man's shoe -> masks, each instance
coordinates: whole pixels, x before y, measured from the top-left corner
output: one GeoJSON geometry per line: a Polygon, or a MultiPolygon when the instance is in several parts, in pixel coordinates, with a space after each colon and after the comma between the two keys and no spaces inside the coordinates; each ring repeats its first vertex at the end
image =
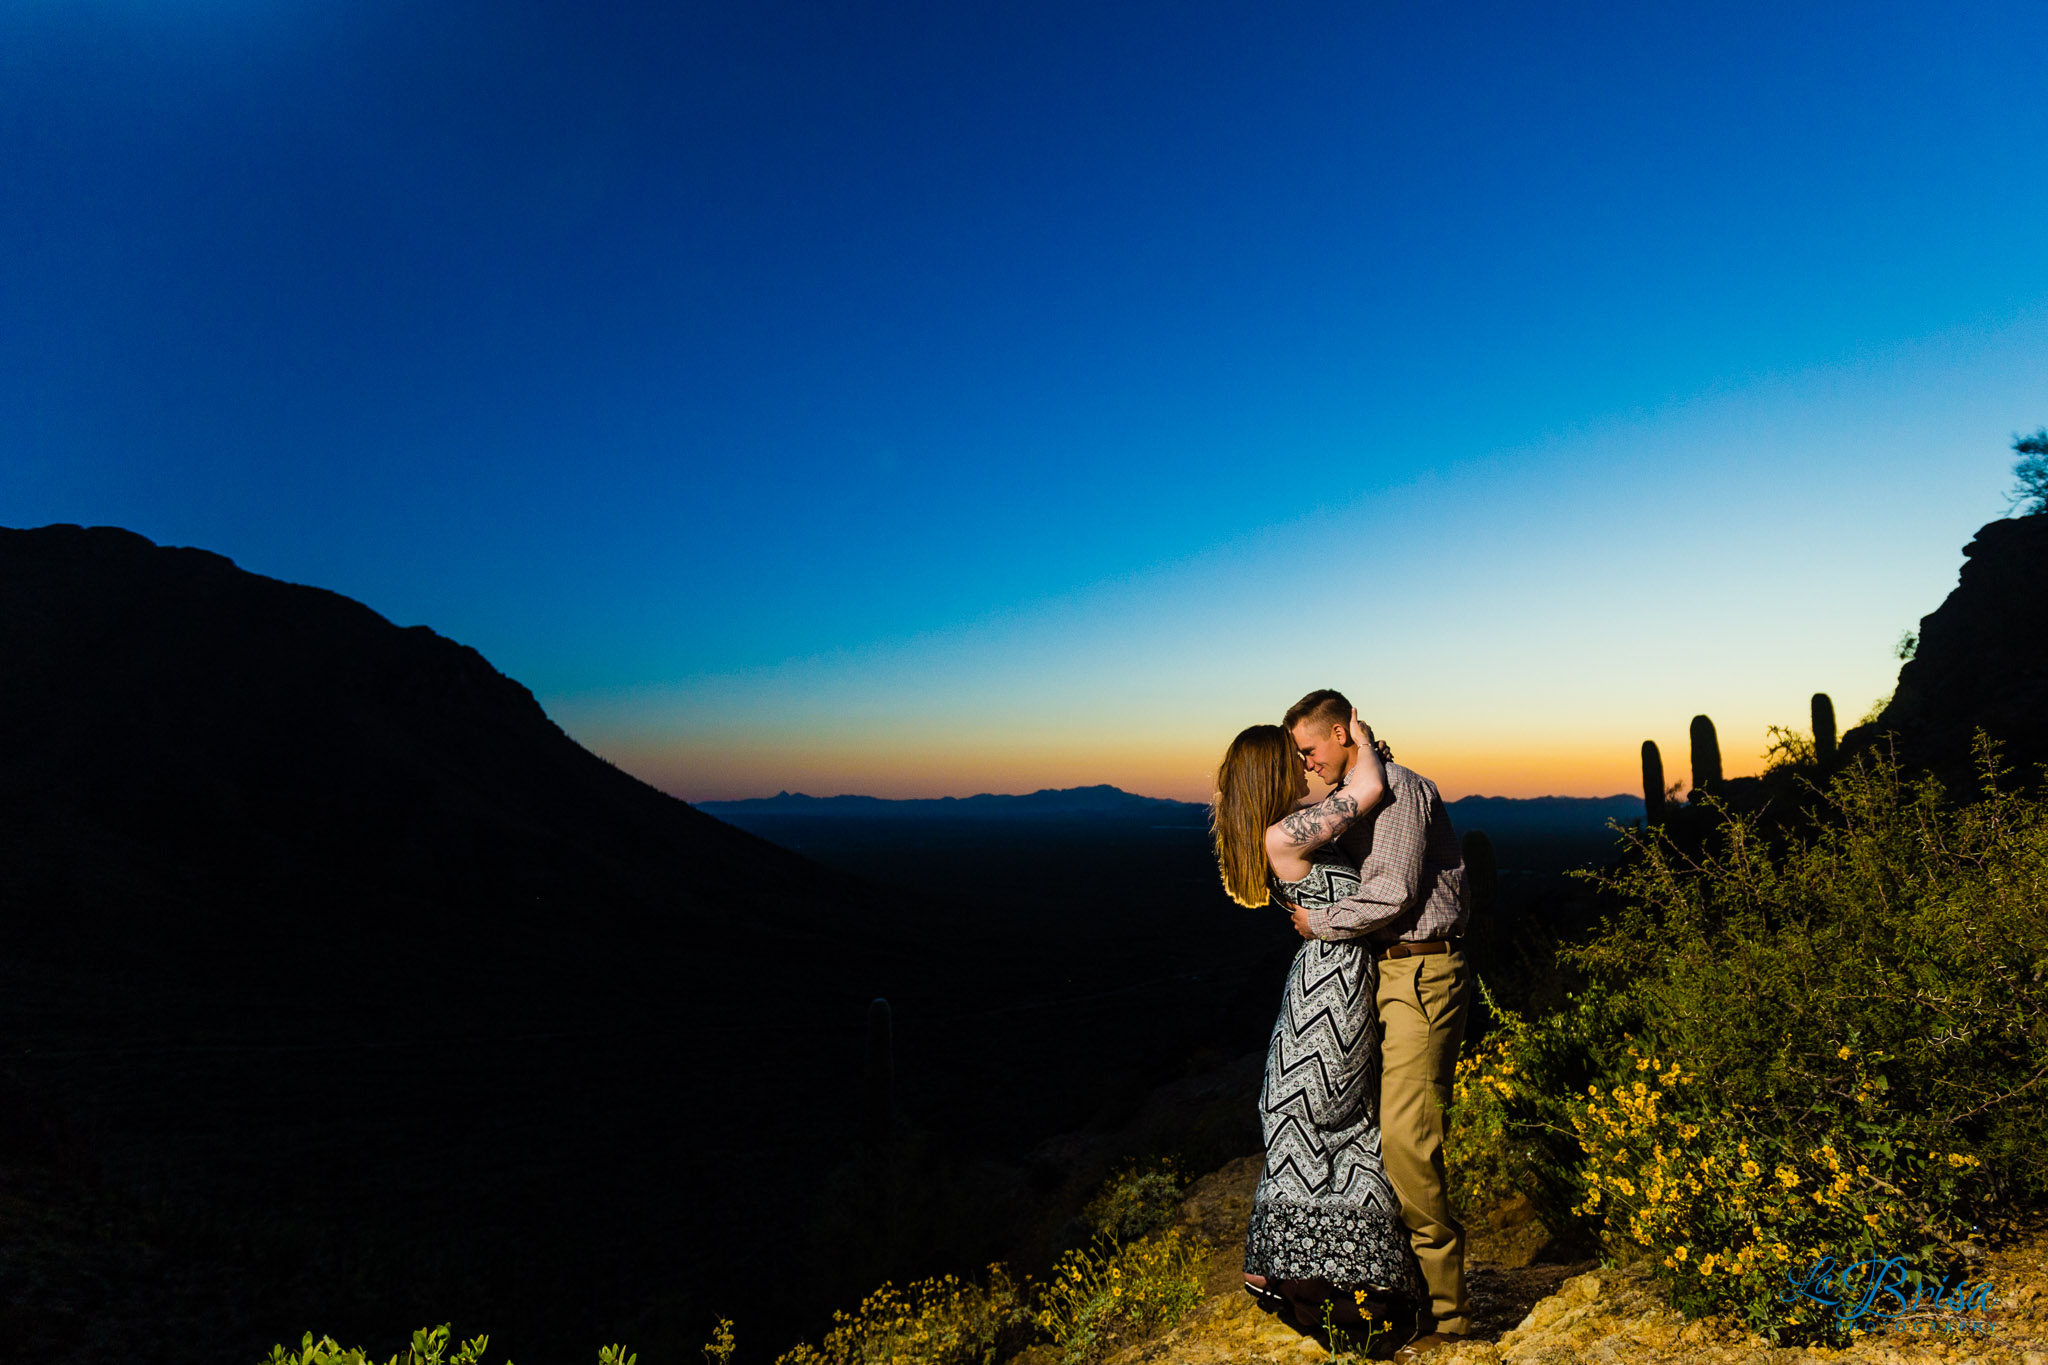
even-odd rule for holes
{"type": "Polygon", "coordinates": [[[1466,1344],[1468,1338],[1462,1335],[1448,1335],[1433,1331],[1417,1337],[1395,1352],[1391,1359],[1404,1364],[1414,1362],[1446,1349],[1466,1344]]]}

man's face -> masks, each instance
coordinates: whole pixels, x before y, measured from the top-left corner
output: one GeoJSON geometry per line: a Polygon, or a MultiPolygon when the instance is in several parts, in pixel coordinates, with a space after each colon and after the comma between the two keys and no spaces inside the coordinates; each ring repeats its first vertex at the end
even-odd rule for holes
{"type": "Polygon", "coordinates": [[[1334,784],[1345,772],[1347,750],[1345,742],[1347,735],[1344,725],[1305,719],[1294,726],[1290,733],[1306,770],[1314,772],[1325,784],[1334,784]]]}

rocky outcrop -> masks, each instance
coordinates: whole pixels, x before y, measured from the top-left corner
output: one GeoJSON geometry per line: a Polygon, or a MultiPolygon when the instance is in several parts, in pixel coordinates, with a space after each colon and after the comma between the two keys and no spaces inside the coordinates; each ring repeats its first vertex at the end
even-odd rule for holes
{"type": "Polygon", "coordinates": [[[2048,515],[1989,522],[1967,547],[1958,584],[1937,610],[1922,619],[1915,655],[1902,667],[1894,696],[1875,721],[1850,731],[1841,744],[1845,756],[1866,750],[1893,735],[1903,762],[1933,770],[1954,786],[1973,787],[1972,738],[1980,727],[2002,744],[2005,759],[2030,783],[2039,779],[2039,764],[2048,763],[2048,515]]]}

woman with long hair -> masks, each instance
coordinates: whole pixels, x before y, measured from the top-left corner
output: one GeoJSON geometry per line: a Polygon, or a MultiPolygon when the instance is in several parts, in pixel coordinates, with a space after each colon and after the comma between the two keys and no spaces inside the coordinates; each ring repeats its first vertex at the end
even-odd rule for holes
{"type": "MultiPolygon", "coordinates": [[[[1364,942],[1309,939],[1294,957],[1269,1047],[1260,1104],[1266,1166],[1254,1196],[1244,1264],[1247,1289],[1274,1308],[1286,1307],[1304,1327],[1353,1322],[1422,1298],[1422,1284],[1394,1192],[1383,1169],[1378,1122],[1379,1058],[1375,961],[1364,942]]],[[[1287,730],[1273,725],[1250,726],[1232,741],[1219,767],[1211,821],[1224,889],[1239,903],[1258,908],[1279,899],[1306,907],[1332,904],[1357,893],[1359,868],[1330,842],[1379,803],[1387,790],[1381,748],[1353,712],[1350,735],[1360,751],[1340,785],[1319,804],[1309,805],[1303,763],[1287,730]]]]}

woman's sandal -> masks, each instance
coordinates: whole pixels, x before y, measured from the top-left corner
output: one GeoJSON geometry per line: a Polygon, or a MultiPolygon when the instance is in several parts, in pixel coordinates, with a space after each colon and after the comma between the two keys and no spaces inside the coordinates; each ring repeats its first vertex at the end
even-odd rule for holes
{"type": "Polygon", "coordinates": [[[1266,1311],[1282,1314],[1290,1314],[1291,1304],[1286,1298],[1263,1282],[1255,1284],[1249,1275],[1244,1282],[1245,1291],[1266,1311]]]}

